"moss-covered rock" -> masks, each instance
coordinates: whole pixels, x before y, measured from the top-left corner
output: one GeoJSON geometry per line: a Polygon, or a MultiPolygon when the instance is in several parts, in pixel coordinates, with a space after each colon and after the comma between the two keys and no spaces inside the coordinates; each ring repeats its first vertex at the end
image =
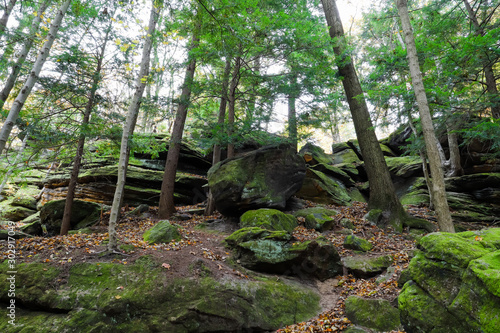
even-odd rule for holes
{"type": "Polygon", "coordinates": [[[222,214],[230,216],[239,216],[249,210],[263,208],[284,209],[288,199],[301,188],[306,169],[304,160],[285,144],[280,146],[268,147],[247,153],[236,158],[223,161],[213,166],[208,173],[208,182],[217,208],[222,214]]]}
{"type": "Polygon", "coordinates": [[[338,253],[333,245],[325,239],[319,238],[313,241],[301,242],[294,242],[290,235],[284,231],[270,231],[265,229],[252,227],[240,229],[225,239],[225,243],[233,250],[233,259],[246,268],[261,272],[277,274],[301,276],[313,276],[322,280],[336,276],[340,272],[342,267],[338,253]]]}
{"type": "Polygon", "coordinates": [[[378,331],[389,331],[396,330],[401,326],[399,310],[393,307],[387,300],[379,299],[367,299],[357,296],[349,296],[345,302],[345,310],[347,317],[353,324],[377,330],[378,331]]]}
{"type": "Polygon", "coordinates": [[[337,211],[324,208],[320,207],[313,207],[299,210],[294,213],[294,216],[299,217],[305,217],[305,227],[309,229],[314,229],[321,232],[331,230],[334,226],[335,220],[331,217],[338,214],[337,211]]]}
{"type": "Polygon", "coordinates": [[[393,260],[392,256],[388,255],[378,256],[373,257],[364,255],[356,255],[342,258],[343,263],[345,268],[350,272],[355,275],[361,277],[372,277],[378,275],[384,271],[392,264],[393,260]]]}
{"type": "Polygon", "coordinates": [[[343,246],[348,249],[353,249],[351,250],[366,252],[371,250],[373,246],[370,242],[364,239],[357,237],[353,235],[350,235],[345,238],[343,246]]]}
{"type": "Polygon", "coordinates": [[[389,169],[390,173],[396,176],[404,178],[415,177],[419,177],[423,176],[422,161],[419,156],[406,156],[402,157],[385,157],[386,163],[389,169]]]}
{"type": "Polygon", "coordinates": [[[31,209],[21,206],[8,205],[4,205],[1,212],[0,213],[0,219],[14,221],[20,221],[36,213],[36,210],[31,209]]]}
{"type": "Polygon", "coordinates": [[[318,203],[325,204],[346,205],[350,205],[351,198],[348,193],[343,183],[337,179],[328,176],[320,171],[309,168],[306,173],[306,177],[301,188],[295,195],[300,198],[313,201],[318,203]]]}
{"type": "Polygon", "coordinates": [[[168,243],[174,240],[178,242],[181,238],[181,234],[180,234],[177,226],[173,225],[167,220],[160,221],[154,226],[146,231],[143,235],[143,239],[149,243],[149,244],[153,244],[168,243]]]}
{"type": "Polygon", "coordinates": [[[408,270],[404,272],[407,281],[399,297],[399,307],[402,312],[402,323],[408,331],[417,332],[497,332],[500,322],[500,229],[493,228],[480,231],[471,231],[454,234],[442,233],[432,233],[422,238],[418,245],[421,251],[411,260],[408,270]]]}
{"type": "Polygon", "coordinates": [[[249,227],[256,227],[276,231],[284,230],[290,233],[293,232],[294,228],[298,226],[297,220],[293,215],[287,214],[275,209],[260,209],[256,210],[251,210],[244,213],[240,218],[240,226],[244,228],[249,227]]]}
{"type": "MultiPolygon", "coordinates": [[[[108,263],[87,263],[75,264],[65,273],[56,268],[38,263],[17,265],[16,315],[14,327],[5,320],[0,321],[0,331],[5,332],[142,332],[213,332],[266,331],[275,330],[285,325],[311,318],[319,312],[319,296],[311,290],[297,285],[274,280],[254,281],[199,278],[168,279],[164,269],[149,265],[150,259],[127,265],[108,263]],[[62,280],[58,286],[52,282],[62,280]]],[[[0,301],[9,303],[7,273],[7,261],[0,265],[0,301]]],[[[0,316],[7,318],[7,308],[1,307],[0,316]]]]}

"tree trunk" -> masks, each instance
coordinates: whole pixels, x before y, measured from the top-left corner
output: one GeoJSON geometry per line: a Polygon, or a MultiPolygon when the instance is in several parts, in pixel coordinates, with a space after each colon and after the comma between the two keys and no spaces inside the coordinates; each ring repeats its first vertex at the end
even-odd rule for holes
{"type": "Polygon", "coordinates": [[[96,69],[93,75],[93,80],[81,125],[81,133],[78,141],[76,153],[74,158],[73,167],[68,186],[62,222],[61,224],[60,235],[67,235],[71,225],[72,206],[78,179],[79,172],[81,165],[81,159],[83,155],[85,142],[85,127],[89,124],[91,113],[95,105],[95,100],[96,94],[101,78],[102,64],[104,59],[105,51],[111,29],[111,23],[106,32],[104,43],[98,56],[96,69]]]}
{"type": "Polygon", "coordinates": [[[8,20],[11,12],[15,5],[17,0],[10,0],[6,7],[2,16],[0,19],[0,36],[2,36],[5,32],[7,25],[8,20]]]}
{"type": "Polygon", "coordinates": [[[28,129],[23,139],[21,147],[17,153],[17,155],[12,165],[4,175],[2,183],[0,185],[0,200],[1,202],[4,198],[1,194],[3,191],[7,183],[10,176],[16,168],[17,165],[26,147],[27,142],[30,134],[30,130],[28,129]]]}
{"type": "Polygon", "coordinates": [[[464,171],[461,165],[460,150],[459,151],[458,137],[454,130],[453,125],[448,120],[447,124],[448,142],[450,154],[449,163],[449,167],[448,171],[446,175],[448,177],[455,177],[464,175],[464,171]]]}
{"type": "Polygon", "coordinates": [[[290,92],[288,95],[288,135],[291,142],[292,147],[296,152],[298,148],[297,122],[296,107],[296,99],[298,94],[297,89],[298,91],[297,82],[297,74],[292,72],[290,79],[290,92]]]}
{"type": "MultiPolygon", "coordinates": [[[[487,90],[490,95],[492,105],[491,106],[492,116],[498,120],[500,117],[500,95],[498,91],[494,72],[493,67],[493,63],[486,59],[483,70],[485,75],[486,83],[487,90]]],[[[476,36],[484,36],[485,32],[479,23],[476,14],[472,8],[467,0],[463,0],[467,12],[470,20],[474,27],[476,36]]]]}
{"type": "Polygon", "coordinates": [[[335,0],[322,0],[323,7],[328,25],[331,38],[335,40],[334,51],[337,64],[349,105],[356,133],[368,176],[370,191],[368,206],[369,210],[381,210],[380,219],[376,222],[382,227],[392,225],[398,230],[402,230],[403,223],[408,217],[396,195],[395,190],[381,149],[374,131],[366,103],[352,60],[347,53],[347,46],[342,25],[335,0]]]}
{"type": "Polygon", "coordinates": [[[437,214],[440,230],[446,232],[454,232],[454,227],[452,221],[446,196],[443,173],[441,166],[439,154],[437,150],[437,146],[438,142],[435,135],[432,121],[418,61],[417,51],[408,13],[407,0],[396,0],[398,11],[402,24],[407,49],[407,53],[412,81],[419,110],[424,138],[431,171],[434,197],[434,204],[437,214]]]}
{"type": "Polygon", "coordinates": [[[236,89],[238,85],[239,81],[239,74],[241,66],[241,57],[238,56],[235,61],[235,65],[233,69],[232,77],[229,89],[229,93],[228,98],[229,102],[228,113],[228,136],[229,142],[227,148],[227,158],[233,158],[235,154],[235,147],[233,142],[235,114],[236,93],[236,89]]]}
{"type": "MultiPolygon", "coordinates": [[[[231,62],[229,58],[226,61],[223,77],[221,92],[221,96],[219,109],[218,116],[218,128],[222,129],[225,121],[225,117],[228,97],[227,95],[227,91],[229,83],[229,78],[231,67],[231,62]]],[[[207,215],[212,215],[215,210],[215,202],[212,195],[210,188],[209,190],[207,200],[207,205],[204,214],[207,215]]],[[[213,148],[213,152],[212,165],[217,164],[221,159],[221,147],[220,143],[215,143],[213,148]]]]}
{"type": "MultiPolygon", "coordinates": [[[[21,70],[23,64],[34,42],[35,38],[34,34],[38,31],[41,20],[41,15],[37,15],[33,20],[29,32],[29,34],[23,45],[23,47],[17,60],[13,67],[11,72],[5,83],[4,87],[0,93],[0,109],[2,108],[10,93],[14,85],[21,70]]],[[[51,0],[47,0],[42,3],[38,9],[40,13],[44,12],[48,6],[51,0]]]]}
{"type": "MultiPolygon", "coordinates": [[[[174,195],[175,179],[180,151],[184,127],[191,96],[192,88],[196,66],[196,57],[190,52],[179,104],[174,123],[170,141],[162,184],[159,205],[159,217],[163,219],[169,218],[175,211],[174,195]]],[[[196,48],[199,42],[199,38],[200,22],[193,33],[191,49],[196,48]]]]}
{"type": "Polygon", "coordinates": [[[16,98],[10,110],[7,118],[0,132],[0,154],[1,154],[6,145],[7,140],[11,132],[15,122],[23,106],[33,87],[37,81],[41,70],[47,58],[58,31],[63,18],[72,0],[66,0],[59,9],[50,28],[47,38],[33,66],[29,76],[25,84],[16,98]]]}
{"type": "Polygon", "coordinates": [[[123,199],[124,189],[130,149],[129,148],[129,141],[133,135],[142,98],[149,73],[149,67],[153,36],[154,36],[162,2],[157,5],[157,1],[153,0],[150,15],[148,28],[143,49],[139,74],[136,80],[136,88],[127,112],[126,122],[123,129],[118,167],[118,174],[116,187],[111,210],[108,230],[109,236],[108,251],[115,251],[117,248],[117,241],[116,226],[123,199]]]}

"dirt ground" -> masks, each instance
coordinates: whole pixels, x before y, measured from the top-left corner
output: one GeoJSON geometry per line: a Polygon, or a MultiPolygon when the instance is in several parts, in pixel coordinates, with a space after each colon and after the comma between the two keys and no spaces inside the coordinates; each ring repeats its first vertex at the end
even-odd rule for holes
{"type": "MultiPolygon", "coordinates": [[[[124,208],[117,230],[121,254],[106,254],[107,230],[107,221],[110,216],[104,215],[100,223],[92,228],[93,234],[75,234],[64,236],[23,238],[16,241],[16,262],[41,262],[69,269],[73,263],[88,262],[113,262],[125,265],[130,264],[143,255],[153,255],[172,278],[193,276],[193,272],[189,270],[190,264],[200,259],[215,273],[214,278],[231,276],[235,279],[252,279],[253,273],[229,263],[230,251],[221,243],[225,238],[238,228],[237,221],[226,219],[218,214],[210,216],[198,215],[202,207],[187,206],[178,208],[178,212],[171,221],[181,227],[182,241],[159,245],[149,245],[142,238],[143,232],[152,227],[157,221],[157,207],[150,207],[149,211],[139,216],[127,215],[134,207],[124,208]]],[[[299,282],[315,287],[321,296],[322,313],[308,321],[281,328],[276,332],[340,332],[351,325],[344,312],[344,302],[347,297],[353,295],[375,298],[383,298],[395,303],[400,290],[397,283],[401,271],[405,269],[415,248],[414,238],[406,232],[396,233],[382,230],[366,222],[363,217],[366,213],[366,203],[355,202],[351,207],[329,206],[325,207],[339,211],[338,215],[334,216],[337,223],[334,229],[323,234],[303,226],[304,221],[299,219],[299,225],[294,232],[294,237],[299,241],[309,240],[323,235],[335,245],[341,257],[353,255],[353,251],[343,248],[346,231],[340,224],[341,219],[349,219],[354,225],[353,234],[369,240],[373,247],[369,255],[389,254],[393,256],[394,272],[385,283],[376,283],[376,278],[366,279],[357,278],[344,271],[344,275],[323,281],[308,280],[299,282]]],[[[434,222],[433,214],[425,207],[409,207],[408,210],[411,215],[434,222]]],[[[7,257],[7,241],[0,241],[0,261],[7,257]]],[[[305,202],[306,206],[315,206],[310,202],[305,202]]],[[[298,279],[291,277],[276,277],[283,278],[298,279]]],[[[58,283],[66,282],[61,279],[58,283]]]]}

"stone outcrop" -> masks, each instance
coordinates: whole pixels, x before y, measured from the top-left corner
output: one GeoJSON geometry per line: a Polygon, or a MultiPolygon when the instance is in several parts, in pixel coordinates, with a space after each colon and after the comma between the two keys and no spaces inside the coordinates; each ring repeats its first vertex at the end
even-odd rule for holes
{"type": "Polygon", "coordinates": [[[284,231],[270,231],[263,228],[242,228],[226,238],[225,242],[229,248],[233,249],[233,259],[246,268],[260,272],[277,274],[298,276],[302,278],[311,276],[323,280],[334,277],[342,271],[342,266],[339,255],[332,243],[323,238],[317,238],[316,240],[303,242],[302,243],[294,241],[291,235],[284,231]]]}
{"type": "Polygon", "coordinates": [[[286,145],[263,148],[219,163],[211,168],[208,173],[208,183],[215,201],[216,208],[223,214],[229,216],[238,216],[249,210],[263,208],[284,209],[288,199],[300,189],[305,175],[305,165],[304,160],[286,145]]]}
{"type": "Polygon", "coordinates": [[[168,243],[174,240],[180,240],[181,236],[177,226],[173,225],[167,220],[160,221],[151,228],[144,232],[143,239],[150,244],[168,243]]]}
{"type": "Polygon", "coordinates": [[[294,228],[298,226],[296,218],[292,215],[284,213],[278,210],[272,209],[261,209],[257,210],[253,210],[245,212],[240,218],[240,225],[242,228],[249,227],[256,227],[265,229],[273,231],[285,231],[289,233],[293,232],[294,228]]]}
{"type": "MultiPolygon", "coordinates": [[[[289,324],[310,319],[319,312],[319,296],[309,288],[274,280],[247,281],[223,276],[215,279],[209,268],[204,266],[204,277],[172,279],[168,277],[167,271],[150,257],[144,255],[132,264],[125,265],[116,263],[80,263],[64,268],[39,263],[17,264],[15,307],[15,327],[8,323],[8,306],[1,306],[0,331],[6,333],[23,331],[28,332],[53,332],[56,326],[58,332],[169,332],[176,333],[199,332],[257,332],[272,331],[289,324]]],[[[8,262],[0,263],[0,303],[9,304],[8,262]]],[[[192,263],[194,270],[200,263],[192,263]]]]}
{"type": "Polygon", "coordinates": [[[419,242],[418,247],[421,251],[412,259],[405,275],[407,280],[398,299],[402,323],[407,332],[481,332],[490,333],[497,332],[500,325],[500,228],[493,228],[480,231],[471,231],[454,234],[442,233],[432,233],[422,238],[419,242]]]}
{"type": "Polygon", "coordinates": [[[355,325],[356,325],[372,329],[378,332],[385,332],[397,330],[401,327],[399,310],[392,306],[389,301],[381,299],[367,299],[357,296],[349,296],[345,302],[345,310],[347,318],[355,325]]]}

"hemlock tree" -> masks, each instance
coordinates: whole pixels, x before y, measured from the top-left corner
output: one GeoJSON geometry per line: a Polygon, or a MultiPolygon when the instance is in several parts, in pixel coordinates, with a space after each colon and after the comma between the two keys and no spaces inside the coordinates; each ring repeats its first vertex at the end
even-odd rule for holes
{"type": "Polygon", "coordinates": [[[346,39],[335,0],[321,0],[331,38],[334,40],[334,51],[338,68],[347,98],[360,148],[369,182],[370,192],[368,207],[372,214],[378,215],[376,223],[381,226],[393,225],[396,230],[402,230],[403,224],[408,224],[410,218],[405,211],[396,195],[394,187],[381,149],[374,131],[364,96],[353,63],[348,54],[346,39]]]}
{"type": "Polygon", "coordinates": [[[146,32],[145,41],[143,49],[139,72],[135,84],[135,91],[127,113],[126,123],[124,124],[121,142],[120,155],[118,167],[118,174],[116,187],[111,210],[108,230],[109,236],[108,251],[113,252],[117,250],[117,239],[116,226],[123,198],[125,182],[130,150],[129,142],[133,134],[135,127],[142,98],[146,86],[149,73],[150,56],[152,47],[153,40],[160,11],[163,3],[162,0],[153,0],[150,15],[148,27],[146,32]]]}
{"type": "Polygon", "coordinates": [[[39,53],[26,82],[13,103],[6,120],[0,132],[0,155],[5,147],[8,138],[23,106],[31,91],[38,79],[41,70],[48,56],[53,43],[56,38],[59,29],[64,16],[72,0],[66,0],[59,9],[52,23],[46,40],[39,53]]]}
{"type": "Polygon", "coordinates": [[[66,198],[65,207],[61,224],[60,235],[65,235],[69,232],[72,212],[72,206],[78,179],[79,172],[81,164],[81,160],[83,155],[85,142],[85,131],[87,126],[89,125],[91,113],[96,104],[96,93],[102,78],[103,63],[105,55],[106,46],[109,40],[112,26],[112,22],[111,20],[107,27],[102,45],[96,57],[96,67],[92,77],[91,86],[84,112],[83,118],[81,122],[81,127],[76,152],[73,163],[73,167],[70,178],[66,198]]]}
{"type": "Polygon", "coordinates": [[[437,140],[435,134],[431,116],[420,69],[417,51],[409,17],[407,5],[407,0],[396,0],[396,3],[401,21],[407,48],[407,54],[412,80],[421,120],[421,124],[431,171],[433,192],[434,206],[438,216],[438,224],[441,230],[445,232],[454,232],[454,227],[452,221],[446,196],[443,172],[437,147],[437,140]]]}

